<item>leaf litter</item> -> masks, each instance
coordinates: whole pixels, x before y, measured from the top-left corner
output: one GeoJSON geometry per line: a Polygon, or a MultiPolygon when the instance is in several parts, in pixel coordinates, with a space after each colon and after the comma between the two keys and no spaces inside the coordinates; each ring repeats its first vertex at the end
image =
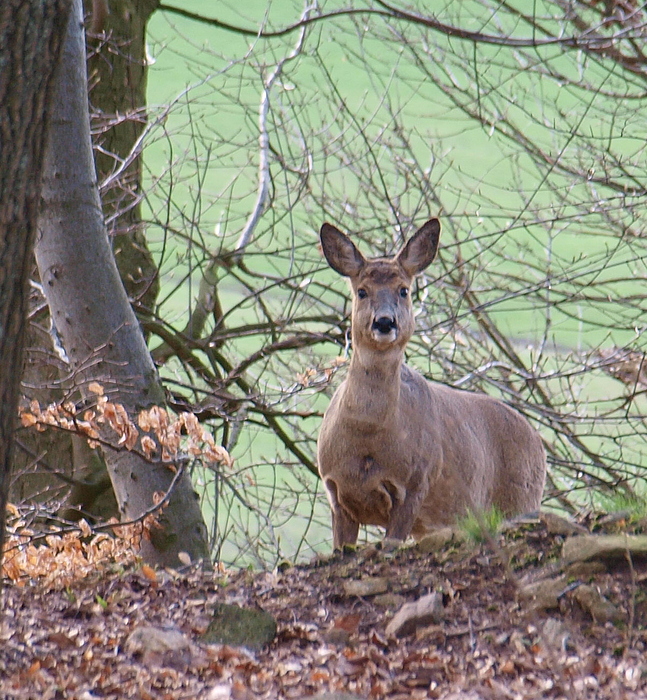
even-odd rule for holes
{"type": "Polygon", "coordinates": [[[318,558],[311,563],[264,572],[190,569],[182,573],[153,569],[136,560],[127,532],[115,538],[102,535],[50,536],[36,544],[10,539],[4,562],[3,616],[0,628],[0,697],[10,700],[175,699],[250,700],[257,698],[305,698],[326,692],[344,691],[363,698],[467,700],[608,698],[630,700],[647,696],[646,652],[647,634],[647,562],[633,557],[569,569],[560,558],[566,535],[556,534],[541,519],[511,527],[489,543],[478,544],[452,539],[430,553],[415,545],[388,551],[376,545],[318,558]],[[279,627],[275,640],[259,651],[201,642],[215,609],[221,603],[261,609],[273,615],[279,627]],[[423,617],[398,637],[385,630],[400,608],[434,592],[441,602],[442,615],[423,617]],[[599,620],[585,601],[592,597],[609,613],[599,620]],[[374,589],[348,584],[378,579],[386,583],[374,589]],[[542,599],[540,581],[553,582],[551,595],[542,599]]]}

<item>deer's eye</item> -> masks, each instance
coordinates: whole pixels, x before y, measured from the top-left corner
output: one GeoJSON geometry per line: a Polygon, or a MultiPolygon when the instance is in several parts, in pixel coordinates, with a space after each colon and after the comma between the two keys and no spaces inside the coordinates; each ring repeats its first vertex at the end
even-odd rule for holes
{"type": "Polygon", "coordinates": [[[368,295],[366,290],[362,288],[361,288],[357,290],[357,295],[359,299],[365,299],[367,296],[368,295]]]}
{"type": "Polygon", "coordinates": [[[409,290],[407,287],[402,287],[399,292],[401,297],[404,298],[405,298],[408,296],[409,290]]]}

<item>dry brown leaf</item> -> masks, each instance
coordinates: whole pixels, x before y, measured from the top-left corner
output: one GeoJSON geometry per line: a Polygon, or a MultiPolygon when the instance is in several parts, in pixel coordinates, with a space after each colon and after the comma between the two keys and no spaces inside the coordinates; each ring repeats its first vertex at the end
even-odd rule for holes
{"type": "Polygon", "coordinates": [[[141,446],[142,450],[147,458],[150,459],[153,457],[157,450],[157,443],[149,436],[146,435],[141,438],[141,446]]]}
{"type": "Polygon", "coordinates": [[[33,414],[26,412],[22,412],[20,415],[22,427],[30,427],[36,424],[39,420],[33,414]]]}
{"type": "Polygon", "coordinates": [[[141,567],[141,571],[144,576],[150,581],[156,583],[157,581],[157,574],[155,570],[150,566],[144,563],[141,567]]]}
{"type": "Polygon", "coordinates": [[[352,613],[350,614],[344,615],[335,619],[333,623],[333,627],[344,630],[352,634],[356,633],[361,619],[361,614],[357,613],[352,613]]]}

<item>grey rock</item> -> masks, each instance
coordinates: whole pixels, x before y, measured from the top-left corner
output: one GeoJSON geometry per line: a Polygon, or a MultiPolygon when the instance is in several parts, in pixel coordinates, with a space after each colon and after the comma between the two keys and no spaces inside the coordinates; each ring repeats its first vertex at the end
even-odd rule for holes
{"type": "Polygon", "coordinates": [[[383,577],[366,577],[358,580],[351,580],[345,581],[343,585],[344,593],[348,596],[354,596],[361,597],[372,596],[388,592],[389,584],[388,579],[383,577]]]}
{"type": "Polygon", "coordinates": [[[127,652],[140,658],[144,665],[154,667],[169,667],[177,669],[184,669],[191,664],[198,650],[180,630],[170,627],[166,628],[142,625],[135,628],[126,640],[125,647],[127,652]]]}
{"type": "Polygon", "coordinates": [[[439,551],[455,539],[455,531],[450,527],[444,527],[432,531],[425,535],[418,541],[416,546],[419,551],[423,553],[430,553],[439,551]]]}
{"type": "Polygon", "coordinates": [[[544,579],[521,586],[518,593],[519,601],[531,602],[534,610],[549,610],[559,607],[559,598],[568,585],[567,580],[564,576],[558,576],[560,577],[544,579]]]}
{"type": "Polygon", "coordinates": [[[548,512],[542,512],[539,519],[544,523],[549,534],[565,536],[581,535],[588,534],[588,530],[584,527],[554,513],[548,512]]]}
{"type": "Polygon", "coordinates": [[[578,604],[584,611],[589,613],[596,623],[601,623],[610,622],[620,620],[622,616],[620,612],[595,586],[587,585],[581,585],[575,590],[574,597],[578,604]]]}
{"type": "Polygon", "coordinates": [[[591,535],[571,537],[565,541],[562,550],[562,558],[568,563],[595,560],[609,561],[614,560],[626,560],[627,553],[636,558],[647,558],[647,535],[621,535],[591,535]]]}
{"type": "Polygon", "coordinates": [[[444,618],[444,610],[442,602],[442,595],[437,592],[423,596],[416,601],[404,604],[389,623],[386,628],[386,632],[387,636],[394,636],[401,637],[413,633],[417,628],[439,623],[444,618]]]}
{"type": "Polygon", "coordinates": [[[402,595],[395,593],[383,593],[385,594],[376,595],[372,601],[375,605],[389,609],[395,610],[400,608],[407,600],[402,595]]]}

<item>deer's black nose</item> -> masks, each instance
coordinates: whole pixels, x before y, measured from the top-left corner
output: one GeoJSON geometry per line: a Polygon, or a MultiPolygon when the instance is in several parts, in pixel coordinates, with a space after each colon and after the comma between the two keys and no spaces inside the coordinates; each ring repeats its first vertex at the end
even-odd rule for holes
{"type": "Polygon", "coordinates": [[[373,321],[372,328],[383,334],[389,334],[393,330],[394,330],[398,327],[394,318],[389,316],[381,316],[373,321]]]}

